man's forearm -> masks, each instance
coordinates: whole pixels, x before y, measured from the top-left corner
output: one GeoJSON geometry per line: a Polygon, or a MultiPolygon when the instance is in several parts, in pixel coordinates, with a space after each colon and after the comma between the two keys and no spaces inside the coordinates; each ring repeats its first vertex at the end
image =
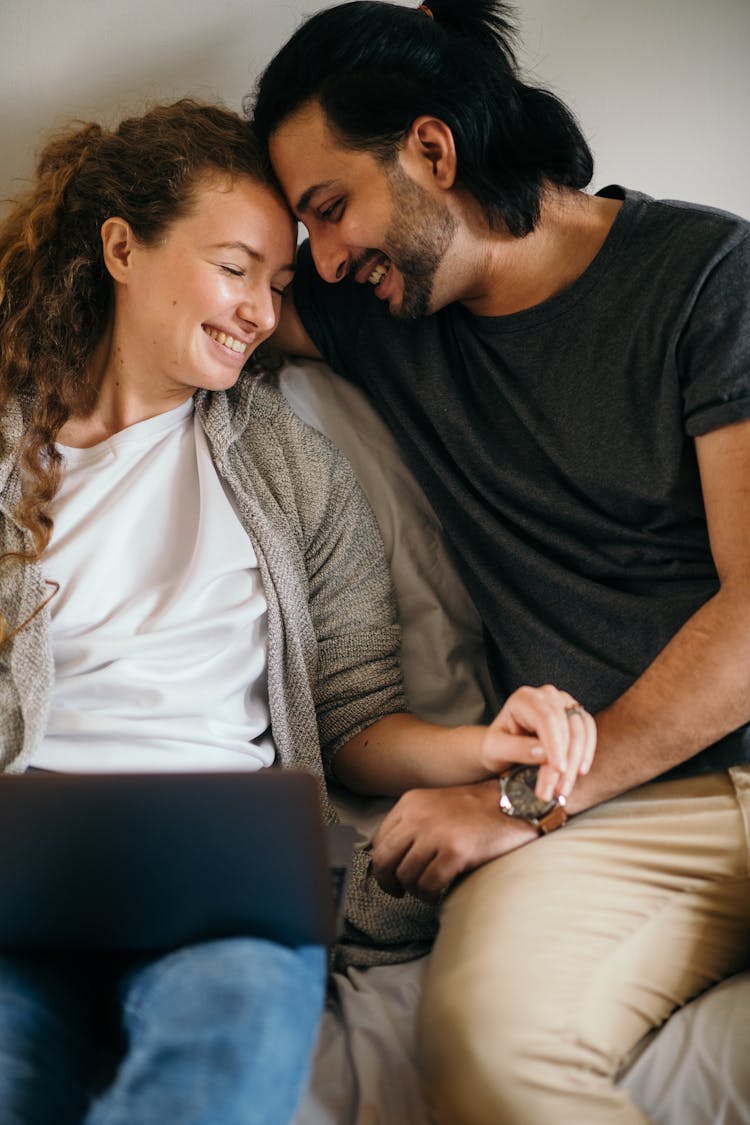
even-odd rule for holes
{"type": "Polygon", "coordinates": [[[734,587],[727,585],[690,618],[648,668],[620,698],[597,715],[598,749],[590,775],[580,778],[567,804],[573,814],[659,776],[750,720],[750,591],[745,584],[734,587]]]}

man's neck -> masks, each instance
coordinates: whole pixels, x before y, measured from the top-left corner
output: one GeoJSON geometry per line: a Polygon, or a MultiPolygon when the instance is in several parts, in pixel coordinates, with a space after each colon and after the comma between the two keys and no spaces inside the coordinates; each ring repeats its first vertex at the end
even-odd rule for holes
{"type": "Polygon", "coordinates": [[[548,192],[543,201],[540,219],[534,231],[520,239],[505,233],[484,232],[479,241],[479,251],[483,265],[473,287],[460,302],[473,314],[483,316],[500,316],[513,314],[539,305],[571,287],[586,270],[602,248],[621,206],[621,201],[566,190],[548,192]]]}

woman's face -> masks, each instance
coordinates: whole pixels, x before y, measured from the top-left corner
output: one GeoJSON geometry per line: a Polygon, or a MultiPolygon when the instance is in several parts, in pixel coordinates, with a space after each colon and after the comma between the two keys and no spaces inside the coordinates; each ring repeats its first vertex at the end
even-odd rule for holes
{"type": "Polygon", "coordinates": [[[128,264],[116,279],[113,347],[110,361],[116,377],[127,379],[129,384],[178,401],[198,388],[221,390],[233,386],[252,351],[272,333],[278,321],[283,292],[293,277],[297,226],[279,195],[249,178],[210,177],[198,187],[190,213],[169,225],[162,239],[149,247],[135,240],[123,255],[128,264]]]}

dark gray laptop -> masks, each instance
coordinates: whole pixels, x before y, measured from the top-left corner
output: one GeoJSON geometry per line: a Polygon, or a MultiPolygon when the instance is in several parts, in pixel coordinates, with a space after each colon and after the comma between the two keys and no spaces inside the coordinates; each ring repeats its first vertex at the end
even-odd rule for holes
{"type": "Polygon", "coordinates": [[[82,949],[159,950],[207,939],[242,934],[266,937],[291,945],[331,943],[340,923],[355,830],[344,826],[326,829],[321,822],[316,779],[304,772],[269,769],[253,773],[137,774],[70,774],[35,772],[0,777],[0,950],[82,949]]]}

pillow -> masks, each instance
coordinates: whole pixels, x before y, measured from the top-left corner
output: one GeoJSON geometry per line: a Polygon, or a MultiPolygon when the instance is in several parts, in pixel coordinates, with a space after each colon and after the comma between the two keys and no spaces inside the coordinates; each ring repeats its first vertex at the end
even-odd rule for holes
{"type": "Polygon", "coordinates": [[[281,390],[301,420],[325,434],[348,457],[378,521],[394,581],[402,628],[402,663],[406,693],[411,711],[429,721],[451,725],[485,721],[491,693],[485,659],[481,622],[445,543],[441,526],[422,490],[403,461],[392,434],[361,391],[332,372],[325,364],[311,360],[297,360],[284,364],[278,373],[281,390]]]}

